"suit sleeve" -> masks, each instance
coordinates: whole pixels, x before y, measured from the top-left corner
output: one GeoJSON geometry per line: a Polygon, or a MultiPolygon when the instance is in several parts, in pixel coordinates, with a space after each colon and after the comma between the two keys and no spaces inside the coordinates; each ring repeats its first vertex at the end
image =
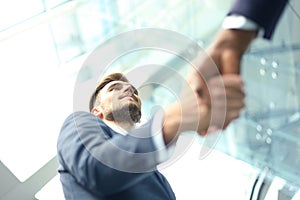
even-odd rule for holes
{"type": "Polygon", "coordinates": [[[283,12],[288,0],[235,0],[230,10],[229,11],[228,15],[236,14],[241,15],[255,22],[264,29],[264,36],[266,39],[270,39],[283,12]]]}
{"type": "Polygon", "coordinates": [[[115,133],[102,122],[98,117],[86,112],[76,112],[67,118],[63,125],[59,136],[57,145],[59,161],[63,168],[69,172],[76,180],[80,184],[92,192],[98,195],[109,195],[127,189],[150,175],[150,172],[156,169],[157,161],[157,153],[151,137],[151,122],[125,136],[115,133]]]}

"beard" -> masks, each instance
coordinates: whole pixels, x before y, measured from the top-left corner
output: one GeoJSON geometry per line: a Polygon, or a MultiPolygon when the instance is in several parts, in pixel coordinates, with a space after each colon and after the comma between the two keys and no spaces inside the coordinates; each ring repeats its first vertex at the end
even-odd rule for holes
{"type": "Polygon", "coordinates": [[[112,111],[108,112],[106,116],[106,119],[110,121],[121,122],[137,123],[140,122],[141,114],[141,109],[134,103],[130,103],[127,105],[125,105],[120,108],[116,109],[112,109],[112,111]]]}

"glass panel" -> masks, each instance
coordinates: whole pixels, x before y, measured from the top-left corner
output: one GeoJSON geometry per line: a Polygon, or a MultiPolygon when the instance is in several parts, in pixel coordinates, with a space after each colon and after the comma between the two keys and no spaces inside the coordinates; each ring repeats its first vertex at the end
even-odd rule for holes
{"type": "Polygon", "coordinates": [[[24,1],[16,0],[11,0],[9,1],[1,1],[0,6],[0,31],[2,31],[18,23],[36,15],[43,12],[44,8],[41,0],[28,0],[24,1]]]}
{"type": "Polygon", "coordinates": [[[56,50],[59,57],[61,63],[63,63],[67,62],[80,55],[84,52],[83,42],[82,41],[80,33],[80,28],[79,30],[77,19],[75,14],[72,13],[70,14],[63,15],[51,21],[50,24],[51,32],[54,39],[56,50]]]}

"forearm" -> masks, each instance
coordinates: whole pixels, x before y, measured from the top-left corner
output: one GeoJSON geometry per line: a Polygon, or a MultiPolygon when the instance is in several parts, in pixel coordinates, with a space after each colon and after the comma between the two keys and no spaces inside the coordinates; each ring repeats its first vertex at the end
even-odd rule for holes
{"type": "Polygon", "coordinates": [[[215,64],[219,69],[222,74],[233,73],[238,74],[240,67],[240,62],[241,58],[245,52],[249,47],[251,43],[257,36],[257,31],[253,31],[233,29],[222,29],[218,34],[213,44],[209,47],[207,51],[210,57],[214,60],[215,64]]]}
{"type": "Polygon", "coordinates": [[[209,51],[212,47],[215,51],[218,51],[223,52],[224,50],[229,51],[233,51],[240,56],[247,50],[252,41],[256,38],[257,34],[257,31],[246,30],[232,29],[222,29],[218,34],[215,40],[215,41],[209,49],[209,51]]]}
{"type": "MultiPolygon", "coordinates": [[[[194,101],[190,101],[184,102],[184,100],[180,102],[176,102],[170,105],[166,110],[164,119],[163,134],[165,142],[167,145],[176,141],[179,136],[182,132],[190,131],[194,131],[200,133],[205,132],[209,126],[210,116],[208,105],[200,101],[199,98],[195,98],[194,101]]],[[[189,96],[184,95],[185,99],[194,99],[189,96]]]]}

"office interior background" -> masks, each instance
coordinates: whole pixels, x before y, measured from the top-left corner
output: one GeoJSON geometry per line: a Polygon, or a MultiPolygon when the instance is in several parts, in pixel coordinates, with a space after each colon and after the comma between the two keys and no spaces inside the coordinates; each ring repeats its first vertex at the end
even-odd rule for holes
{"type": "MultiPolygon", "coordinates": [[[[64,120],[73,110],[73,92],[78,73],[89,54],[96,48],[110,38],[127,31],[144,28],[153,28],[171,30],[192,39],[205,49],[215,36],[232,1],[228,0],[125,0],[80,0],[76,1],[58,0],[12,0],[0,2],[0,60],[1,122],[0,157],[0,200],[64,200],[57,172],[58,164],[56,158],[56,140],[64,120]]],[[[192,141],[182,154],[158,167],[170,182],[178,199],[231,199],[235,200],[248,199],[266,199],[271,200],[300,199],[299,189],[300,181],[300,39],[300,3],[296,0],[290,0],[271,42],[257,38],[243,58],[242,69],[247,97],[245,110],[241,116],[219,135],[218,141],[207,156],[200,158],[199,154],[207,138],[195,137],[195,134],[188,133],[181,136],[179,142],[192,141]]],[[[185,63],[176,56],[156,50],[141,50],[119,58],[114,64],[115,69],[130,70],[132,66],[154,64],[174,66],[176,70],[185,63]]],[[[150,87],[144,89],[150,96],[144,95],[144,114],[146,117],[154,106],[163,104],[169,101],[163,87],[150,87]]],[[[162,76],[166,74],[155,71],[143,75],[145,80],[151,76],[162,76]]],[[[94,74],[86,73],[85,79],[91,78],[94,74]]],[[[165,76],[162,80],[169,81],[165,76]]]]}

